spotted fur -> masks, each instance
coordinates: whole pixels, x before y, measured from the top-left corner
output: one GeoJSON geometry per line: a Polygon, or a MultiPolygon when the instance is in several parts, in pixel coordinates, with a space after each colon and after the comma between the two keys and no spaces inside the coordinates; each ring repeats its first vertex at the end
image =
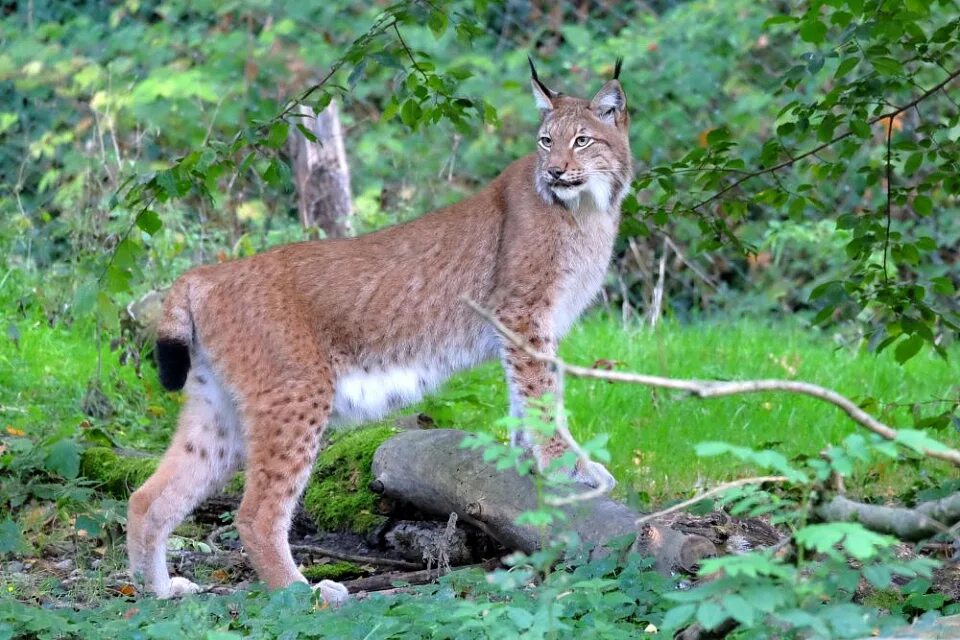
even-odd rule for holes
{"type": "MultiPolygon", "coordinates": [[[[196,585],[168,575],[164,553],[169,533],[203,498],[220,489],[236,470],[246,467],[246,486],[236,521],[242,543],[258,575],[272,588],[304,580],[290,553],[287,538],[292,512],[307,480],[326,425],[373,420],[420,399],[453,373],[493,358],[502,360],[510,390],[511,414],[521,416],[528,401],[553,390],[555,381],[548,367],[505,343],[460,301],[464,294],[490,308],[505,325],[545,353],[554,353],[559,339],[599,292],[616,235],[620,203],[632,173],[625,97],[617,79],[607,82],[591,101],[557,94],[535,79],[532,88],[542,115],[536,153],[517,160],[475,196],[405,224],[356,238],[292,244],[246,259],[193,269],[177,280],[167,296],[158,330],[158,353],[162,382],[169,387],[186,386],[178,429],[155,474],[129,500],[128,537],[131,571],[161,598],[192,592],[196,585]]],[[[562,442],[540,442],[520,432],[513,439],[531,448],[541,468],[563,452],[562,442]]],[[[343,587],[329,581],[319,586],[327,598],[345,598],[343,587]]],[[[574,477],[589,479],[582,469],[574,469],[574,477]]]]}

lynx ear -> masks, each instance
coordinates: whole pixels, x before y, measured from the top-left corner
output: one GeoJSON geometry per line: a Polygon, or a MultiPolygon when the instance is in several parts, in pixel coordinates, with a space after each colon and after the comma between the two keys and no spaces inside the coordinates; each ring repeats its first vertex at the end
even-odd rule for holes
{"type": "Polygon", "coordinates": [[[616,124],[626,109],[626,98],[619,80],[613,79],[604,84],[604,85],[593,98],[590,104],[591,110],[603,121],[610,124],[616,124]]]}
{"type": "Polygon", "coordinates": [[[537,106],[542,113],[552,110],[554,107],[553,101],[557,96],[557,94],[544,85],[539,79],[532,58],[528,57],[531,73],[531,82],[533,93],[537,106]]]}

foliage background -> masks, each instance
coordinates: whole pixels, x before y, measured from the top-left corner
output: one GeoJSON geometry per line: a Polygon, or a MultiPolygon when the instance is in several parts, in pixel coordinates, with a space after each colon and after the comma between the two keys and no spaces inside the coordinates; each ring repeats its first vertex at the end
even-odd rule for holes
{"type": "MultiPolygon", "coordinates": [[[[382,3],[233,0],[76,2],[9,3],[0,8],[0,305],[0,411],[0,554],[16,554],[62,542],[62,524],[103,540],[122,518],[123,505],[103,499],[80,476],[80,451],[93,444],[161,448],[178,403],[135,366],[145,354],[121,327],[124,306],[192,266],[251,254],[273,245],[302,239],[283,143],[294,121],[278,120],[294,95],[319,106],[335,96],[340,102],[352,172],[358,233],[400,222],[474,192],[514,159],[530,151],[538,114],[529,94],[525,56],[532,54],[550,87],[591,96],[622,54],[638,172],[605,292],[608,313],[628,320],[627,333],[602,320],[587,325],[572,341],[576,354],[621,358],[650,368],[710,377],[796,369],[850,387],[873,377],[860,403],[895,424],[936,429],[949,440],[957,424],[956,353],[945,363],[957,330],[960,231],[956,93],[958,8],[955,2],[836,0],[798,3],[704,0],[522,2],[518,0],[382,3]],[[636,334],[653,297],[658,265],[668,246],[665,300],[669,334],[636,334]],[[797,322],[818,344],[799,347],[807,362],[768,356],[796,336],[797,322]],[[716,363],[731,349],[742,358],[729,370],[716,363]],[[890,346],[878,364],[869,354],[890,346]],[[642,355],[623,344],[650,346],[642,355]]],[[[755,425],[824,443],[846,434],[802,409],[732,402],[721,409],[719,422],[737,422],[761,449],[784,444],[755,425]]],[[[717,413],[671,413],[670,401],[651,396],[649,406],[593,386],[570,404],[588,434],[639,430],[591,415],[598,397],[618,414],[645,413],[699,435],[717,413]]],[[[481,370],[426,407],[436,415],[487,423],[502,405],[490,401],[500,388],[495,371],[481,370]]],[[[878,477],[895,485],[910,467],[907,493],[938,490],[948,474],[938,467],[929,475],[909,458],[872,464],[856,484],[875,492],[878,477]]],[[[614,451],[641,491],[667,476],[679,453],[652,447],[614,451]]],[[[664,619],[657,585],[637,592],[624,628],[664,619]]],[[[708,620],[742,605],[699,593],[680,608],[708,620]]],[[[793,592],[793,622],[815,608],[810,602],[846,588],[816,583],[793,592]]],[[[681,494],[706,475],[733,473],[741,467],[690,461],[681,494]]],[[[535,627],[526,605],[496,609],[523,630],[535,627]]],[[[858,610],[817,611],[810,625],[858,618],[858,610]]],[[[770,593],[784,591],[782,566],[764,565],[770,593]]],[[[589,576],[573,603],[589,612],[589,576]]],[[[612,581],[620,569],[584,568],[612,581]]],[[[304,594],[293,594],[300,609],[311,606],[304,594]]]]}

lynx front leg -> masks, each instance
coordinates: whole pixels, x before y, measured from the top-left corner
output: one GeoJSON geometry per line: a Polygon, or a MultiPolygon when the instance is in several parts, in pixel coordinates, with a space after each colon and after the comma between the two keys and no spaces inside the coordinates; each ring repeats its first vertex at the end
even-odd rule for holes
{"type": "MultiPolygon", "coordinates": [[[[531,402],[557,390],[556,374],[548,363],[535,359],[518,347],[507,343],[503,348],[503,358],[510,394],[510,415],[518,418],[524,416],[531,402]]],[[[558,433],[547,439],[520,429],[511,433],[511,443],[530,451],[541,471],[547,468],[568,450],[568,445],[558,433]]],[[[599,486],[600,482],[612,487],[615,483],[614,478],[602,464],[591,462],[588,470],[579,459],[573,469],[569,470],[570,477],[575,481],[592,486],[599,486]]],[[[524,338],[529,345],[543,354],[553,356],[556,352],[556,341],[540,332],[523,331],[529,324],[519,323],[519,327],[508,327],[524,338]]]]}

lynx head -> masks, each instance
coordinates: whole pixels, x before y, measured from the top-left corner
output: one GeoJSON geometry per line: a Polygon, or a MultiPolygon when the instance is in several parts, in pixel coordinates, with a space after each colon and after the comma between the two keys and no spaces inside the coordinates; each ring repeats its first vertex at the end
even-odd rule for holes
{"type": "Polygon", "coordinates": [[[535,185],[540,196],[547,202],[561,204],[572,209],[581,209],[585,206],[602,211],[617,210],[632,176],[632,159],[628,140],[629,117],[626,107],[626,98],[618,79],[623,59],[617,59],[613,79],[605,83],[591,100],[568,96],[550,89],[539,79],[531,59],[532,86],[534,97],[541,113],[541,122],[537,135],[538,160],[535,177],[535,185]]]}

